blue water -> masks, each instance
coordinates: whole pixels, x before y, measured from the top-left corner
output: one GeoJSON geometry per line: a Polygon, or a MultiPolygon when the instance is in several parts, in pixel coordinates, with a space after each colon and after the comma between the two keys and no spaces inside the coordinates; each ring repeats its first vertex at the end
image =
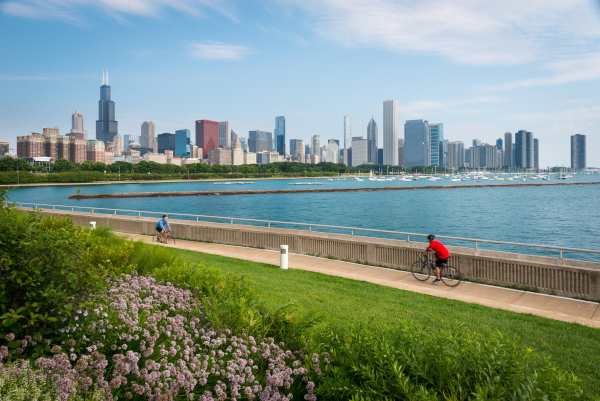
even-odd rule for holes
{"type": "MultiPolygon", "coordinates": [[[[249,185],[219,185],[212,182],[205,182],[26,188],[11,191],[11,201],[92,207],[98,207],[173,213],[197,214],[355,227],[501,241],[600,250],[599,234],[600,210],[598,203],[600,196],[600,185],[588,185],[544,187],[501,187],[508,183],[600,182],[600,175],[576,175],[568,180],[486,181],[479,183],[473,180],[452,182],[448,179],[436,182],[424,180],[408,182],[396,181],[385,182],[344,180],[262,180],[249,185]],[[407,191],[352,192],[206,196],[72,200],[67,198],[79,188],[84,193],[108,193],[172,191],[218,191],[260,189],[341,188],[368,188],[386,186],[413,186],[488,185],[498,185],[494,188],[430,189],[407,191]],[[296,182],[321,182],[325,185],[288,185],[296,182]]],[[[493,249],[558,257],[558,251],[487,244],[478,244],[481,249],[493,249]]],[[[564,252],[564,258],[600,261],[600,255],[564,252]]],[[[472,247],[473,243],[444,240],[449,244],[472,247]]],[[[356,235],[384,235],[355,232],[356,235]]],[[[407,236],[387,236],[403,240],[407,236]]],[[[410,240],[423,241],[414,236],[410,240]]]]}

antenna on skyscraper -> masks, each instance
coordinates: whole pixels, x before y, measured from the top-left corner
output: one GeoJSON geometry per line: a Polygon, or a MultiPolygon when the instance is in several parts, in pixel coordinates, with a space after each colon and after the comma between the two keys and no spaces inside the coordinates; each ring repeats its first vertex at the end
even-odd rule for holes
{"type": "Polygon", "coordinates": [[[105,73],[103,68],[102,83],[103,86],[105,83],[105,73]]]}

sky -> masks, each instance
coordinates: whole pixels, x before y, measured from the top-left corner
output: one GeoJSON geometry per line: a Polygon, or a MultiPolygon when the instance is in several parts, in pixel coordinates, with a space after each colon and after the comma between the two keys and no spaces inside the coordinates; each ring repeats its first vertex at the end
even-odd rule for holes
{"type": "Polygon", "coordinates": [[[0,0],[0,139],[16,147],[16,137],[57,125],[63,135],[70,130],[72,112],[81,111],[89,138],[94,138],[103,69],[108,72],[120,135],[140,135],[142,121],[154,121],[157,134],[188,128],[193,134],[195,120],[231,121],[232,129],[242,138],[255,129],[273,132],[276,116],[285,115],[287,147],[291,138],[307,141],[314,135],[320,135],[322,144],[330,138],[343,140],[343,116],[352,115],[352,136],[366,135],[368,121],[373,117],[379,126],[379,146],[383,145],[383,100],[398,100],[399,138],[403,137],[404,120],[421,119],[444,124],[444,138],[471,146],[473,138],[492,144],[507,131],[529,130],[540,142],[540,166],[570,166],[570,135],[587,135],[587,166],[600,166],[600,1],[572,0],[437,1],[341,0],[0,0]]]}

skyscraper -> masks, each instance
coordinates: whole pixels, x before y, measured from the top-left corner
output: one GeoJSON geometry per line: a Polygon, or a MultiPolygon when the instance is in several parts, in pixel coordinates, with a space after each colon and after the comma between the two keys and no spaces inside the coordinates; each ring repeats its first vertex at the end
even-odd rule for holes
{"type": "Polygon", "coordinates": [[[506,132],[505,134],[504,147],[504,165],[506,166],[513,167],[514,165],[513,158],[513,154],[512,150],[513,146],[512,139],[512,133],[510,132],[506,132]]]}
{"type": "Polygon", "coordinates": [[[165,151],[175,151],[175,135],[170,133],[164,133],[158,135],[158,140],[157,138],[158,146],[158,153],[165,153],[165,151]]]}
{"type": "Polygon", "coordinates": [[[496,141],[496,145],[497,149],[502,150],[503,148],[503,140],[502,138],[498,138],[496,141]]]}
{"type": "Polygon", "coordinates": [[[459,164],[459,162],[460,142],[453,141],[448,143],[448,168],[455,168],[464,167],[459,164]]]}
{"type": "Polygon", "coordinates": [[[365,139],[361,136],[362,137],[353,137],[352,140],[351,151],[352,149],[351,156],[351,162],[352,166],[359,166],[368,163],[368,149],[369,141],[365,139]]]}
{"type": "Polygon", "coordinates": [[[302,154],[304,154],[304,144],[302,140],[296,139],[291,139],[290,142],[290,156],[295,157],[300,149],[298,144],[302,144],[302,154]]]}
{"type": "Polygon", "coordinates": [[[215,148],[219,147],[219,123],[214,121],[206,120],[196,120],[196,130],[195,134],[196,146],[203,149],[203,154],[208,156],[208,151],[215,148]]]}
{"type": "Polygon", "coordinates": [[[96,122],[96,139],[102,141],[106,144],[108,142],[113,142],[114,136],[118,134],[118,123],[115,119],[115,105],[113,101],[111,101],[111,88],[109,85],[108,74],[106,71],[106,77],[103,72],[102,85],[100,89],[99,114],[99,118],[96,122]]]}
{"type": "Polygon", "coordinates": [[[434,166],[443,167],[443,123],[433,123],[429,125],[429,130],[430,134],[429,136],[430,148],[430,166],[434,166]]]}
{"type": "Polygon", "coordinates": [[[320,136],[318,135],[314,135],[312,138],[312,140],[311,151],[313,155],[320,156],[320,147],[321,149],[320,140],[320,136]]]}
{"type": "Polygon", "coordinates": [[[253,131],[249,131],[249,139],[248,144],[249,152],[256,153],[265,151],[270,152],[272,151],[273,143],[273,133],[257,130],[253,131]]]}
{"type": "Polygon", "coordinates": [[[155,124],[151,121],[144,121],[141,126],[141,131],[140,144],[142,148],[152,149],[152,152],[157,153],[158,151],[158,146],[155,135],[155,124]]]}
{"type": "Polygon", "coordinates": [[[87,140],[87,130],[84,130],[83,116],[79,111],[75,111],[72,115],[72,128],[70,132],[66,136],[87,140]]]}
{"type": "Polygon", "coordinates": [[[534,138],[534,168],[537,170],[539,170],[539,142],[537,138],[534,138]]]}
{"type": "Polygon", "coordinates": [[[339,147],[338,143],[334,140],[330,139],[327,146],[327,161],[336,164],[340,163],[339,162],[339,147]]]}
{"type": "Polygon", "coordinates": [[[389,99],[383,102],[383,164],[385,165],[398,166],[398,105],[396,100],[389,99]]]}
{"type": "Polygon", "coordinates": [[[285,156],[286,151],[285,150],[285,140],[286,136],[285,121],[285,116],[280,116],[275,118],[275,149],[279,154],[285,156]]]}
{"type": "Polygon", "coordinates": [[[481,146],[482,143],[480,139],[473,139],[473,144],[474,148],[476,146],[481,146]]]}
{"type": "Polygon", "coordinates": [[[174,156],[178,156],[184,158],[191,158],[190,132],[187,128],[182,130],[177,130],[175,133],[175,147],[174,156]]]}
{"type": "Polygon", "coordinates": [[[430,166],[429,129],[429,123],[425,120],[407,120],[404,126],[405,144],[405,167],[426,166],[430,166]]]}
{"type": "Polygon", "coordinates": [[[218,122],[218,147],[225,148],[231,148],[232,139],[231,130],[231,124],[230,121],[218,122]]]}
{"type": "Polygon", "coordinates": [[[527,131],[525,135],[526,139],[526,168],[530,169],[535,167],[534,166],[534,138],[532,132],[527,131]]]}
{"type": "Polygon", "coordinates": [[[582,170],[586,168],[586,135],[577,134],[572,136],[571,137],[571,168],[574,170],[582,170]]]}
{"type": "Polygon", "coordinates": [[[352,135],[351,124],[351,116],[349,115],[345,115],[347,116],[344,116],[344,145],[343,149],[349,149],[351,146],[352,135]]]}
{"type": "Polygon", "coordinates": [[[367,130],[368,152],[368,161],[376,165],[378,164],[378,151],[377,153],[378,147],[378,128],[376,122],[372,117],[368,124],[367,130]]]}
{"type": "Polygon", "coordinates": [[[527,168],[527,135],[527,131],[523,130],[520,130],[515,133],[515,150],[513,154],[513,164],[515,168],[527,168]]]}

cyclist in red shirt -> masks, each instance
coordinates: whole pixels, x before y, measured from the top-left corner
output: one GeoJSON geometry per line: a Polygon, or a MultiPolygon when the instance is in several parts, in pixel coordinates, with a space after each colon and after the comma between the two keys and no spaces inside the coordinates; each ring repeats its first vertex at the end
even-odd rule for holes
{"type": "Polygon", "coordinates": [[[427,240],[429,241],[429,245],[425,252],[418,256],[421,258],[428,254],[430,251],[434,251],[436,256],[435,268],[437,277],[433,282],[435,285],[441,281],[440,276],[440,269],[448,260],[450,253],[446,247],[440,242],[436,240],[434,235],[428,235],[427,240]]]}

